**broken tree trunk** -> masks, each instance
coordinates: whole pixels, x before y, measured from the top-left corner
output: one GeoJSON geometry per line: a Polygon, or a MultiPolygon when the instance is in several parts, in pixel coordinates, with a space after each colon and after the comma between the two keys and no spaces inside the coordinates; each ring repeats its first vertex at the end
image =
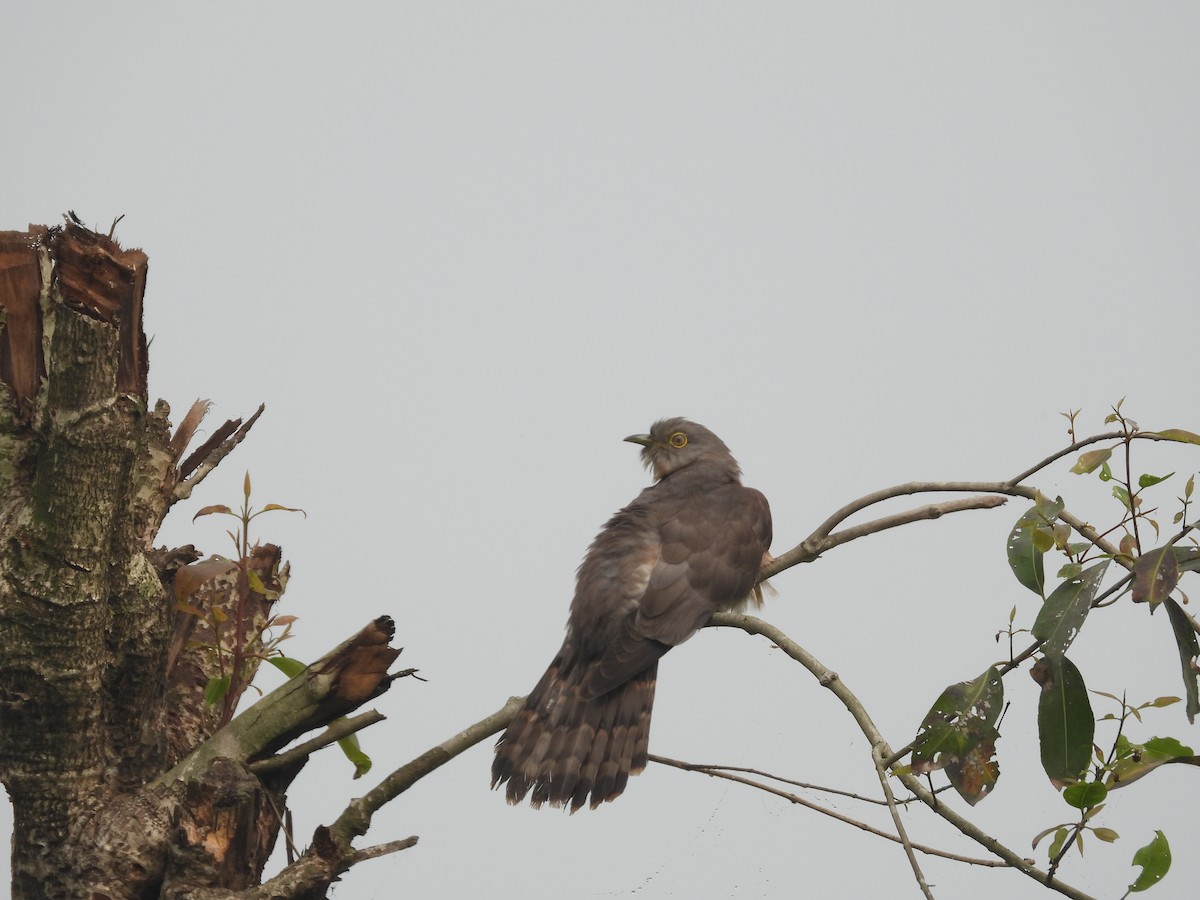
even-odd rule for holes
{"type": "MultiPolygon", "coordinates": [[[[217,605],[245,619],[244,634],[256,640],[287,580],[277,547],[257,547],[232,570],[203,570],[194,549],[155,549],[152,543],[171,504],[184,497],[241,441],[258,416],[228,422],[191,454],[184,455],[206,406],[198,403],[172,436],[166,403],[148,406],[146,344],[141,322],[148,258],[74,222],[0,235],[0,479],[0,772],[14,808],[12,896],[18,900],[55,896],[100,898],[223,897],[256,886],[280,828],[287,788],[307,757],[271,759],[286,743],[359,707],[390,686],[392,622],[384,616],[222,728],[220,704],[205,703],[204,692],[236,660],[245,667],[232,682],[244,689],[255,664],[248,651],[236,657],[212,627],[217,605]]],[[[305,884],[312,897],[349,865],[344,847],[324,854],[320,877],[305,884]]]]}

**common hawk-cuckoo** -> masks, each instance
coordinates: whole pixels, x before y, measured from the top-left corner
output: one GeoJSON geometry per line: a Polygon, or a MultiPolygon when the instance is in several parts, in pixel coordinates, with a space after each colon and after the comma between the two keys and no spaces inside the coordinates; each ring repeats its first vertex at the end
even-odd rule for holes
{"type": "Polygon", "coordinates": [[[649,432],[624,439],[642,445],[642,459],[657,481],[605,524],[579,567],[563,645],[496,746],[491,786],[505,783],[508,803],[520,803],[528,793],[535,808],[547,803],[577,810],[589,801],[592,808],[621,794],[630,776],[644,770],[659,657],[703,627],[714,611],[733,607],[750,598],[773,533],[768,502],[759,491],[741,485],[739,466],[724,443],[708,429],[680,417],[658,421],[649,432]]]}

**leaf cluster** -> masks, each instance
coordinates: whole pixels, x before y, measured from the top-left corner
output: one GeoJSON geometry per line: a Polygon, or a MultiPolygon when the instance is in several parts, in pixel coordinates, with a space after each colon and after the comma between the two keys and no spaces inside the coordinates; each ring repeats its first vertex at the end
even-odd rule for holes
{"type": "MultiPolygon", "coordinates": [[[[1109,844],[1119,839],[1115,830],[1095,823],[1109,791],[1129,785],[1163,765],[1174,763],[1200,764],[1192,750],[1173,737],[1154,737],[1137,744],[1123,733],[1127,721],[1141,722],[1143,710],[1164,708],[1179,702],[1179,697],[1165,696],[1134,706],[1111,694],[1089,691],[1083,674],[1067,655],[1093,611],[1127,599],[1152,613],[1163,606],[1180,662],[1187,720],[1192,723],[1199,711],[1197,622],[1183,609],[1188,599],[1178,586],[1182,573],[1200,570],[1200,552],[1193,532],[1198,523],[1190,518],[1195,476],[1187,478],[1173,522],[1180,530],[1164,542],[1157,507],[1150,504],[1148,492],[1169,481],[1175,474],[1136,473],[1132,460],[1133,443],[1144,438],[1200,445],[1200,435],[1177,428],[1143,433],[1116,403],[1104,422],[1118,425],[1118,434],[1075,441],[1076,410],[1066,413],[1074,446],[1081,447],[1108,438],[1112,443],[1081,452],[1070,471],[1079,475],[1094,474],[1118,504],[1114,523],[1103,533],[1071,515],[1062,496],[1051,500],[1037,493],[1034,504],[1019,517],[1006,538],[1006,558],[1016,581],[1041,601],[1030,631],[1035,643],[1020,655],[1012,653],[1012,639],[1027,629],[1016,627],[1016,605],[1002,634],[1009,634],[1010,660],[989,667],[980,677],[946,687],[923,719],[911,748],[910,772],[921,774],[942,770],[963,799],[973,805],[992,793],[1001,772],[995,745],[999,736],[997,716],[1004,703],[1003,677],[1031,658],[1030,674],[1040,688],[1036,714],[1041,762],[1047,778],[1079,816],[1073,821],[1048,827],[1033,838],[1034,847],[1050,835],[1050,875],[1072,845],[1082,853],[1085,833],[1109,844]],[[1097,721],[1089,694],[1096,694],[1121,703],[1120,714],[1108,713],[1098,720],[1118,722],[1118,732],[1104,751],[1095,743],[1097,721]],[[1056,577],[1047,578],[1047,555],[1062,554],[1056,577]],[[1114,563],[1128,572],[1102,591],[1114,563]]],[[[1135,853],[1134,864],[1145,868],[1129,891],[1144,891],[1164,876],[1171,860],[1166,837],[1160,830],[1152,842],[1135,853]]]]}

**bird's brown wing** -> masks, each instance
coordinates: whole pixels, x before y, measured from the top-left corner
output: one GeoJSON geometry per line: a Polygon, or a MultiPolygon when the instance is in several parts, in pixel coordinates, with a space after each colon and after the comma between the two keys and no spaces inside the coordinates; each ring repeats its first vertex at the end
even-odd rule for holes
{"type": "Polygon", "coordinates": [[[736,605],[751,593],[762,557],[771,540],[771,519],[765,497],[755,490],[731,484],[663,507],[657,526],[657,559],[644,578],[645,589],[616,634],[610,634],[606,648],[584,682],[585,691],[597,697],[634,677],[668,650],[691,636],[719,609],[736,605]]]}

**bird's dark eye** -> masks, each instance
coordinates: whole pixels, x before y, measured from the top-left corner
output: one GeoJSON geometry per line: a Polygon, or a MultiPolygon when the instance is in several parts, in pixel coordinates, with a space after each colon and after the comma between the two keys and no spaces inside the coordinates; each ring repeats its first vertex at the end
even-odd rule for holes
{"type": "Polygon", "coordinates": [[[675,432],[669,437],[669,442],[675,449],[680,449],[686,446],[688,442],[686,434],[679,432],[675,432]]]}

